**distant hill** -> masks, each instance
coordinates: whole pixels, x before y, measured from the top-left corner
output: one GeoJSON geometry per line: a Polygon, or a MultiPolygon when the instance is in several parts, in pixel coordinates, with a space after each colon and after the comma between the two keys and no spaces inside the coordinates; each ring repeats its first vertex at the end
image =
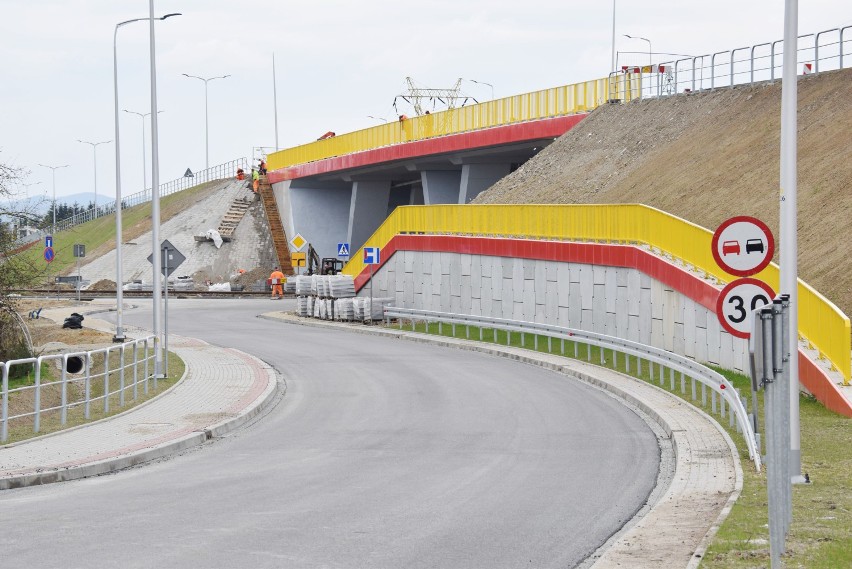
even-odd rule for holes
{"type": "MultiPolygon", "coordinates": [[[[11,200],[6,203],[0,204],[0,209],[4,209],[8,208],[11,211],[26,211],[38,214],[43,214],[50,210],[52,203],[51,196],[46,198],[42,195],[32,196],[27,199],[11,200]]],[[[65,204],[71,206],[77,204],[83,207],[94,201],[95,195],[92,191],[65,196],[57,196],[57,204],[65,204]]],[[[98,193],[98,205],[102,206],[114,203],[116,197],[98,193]]]]}

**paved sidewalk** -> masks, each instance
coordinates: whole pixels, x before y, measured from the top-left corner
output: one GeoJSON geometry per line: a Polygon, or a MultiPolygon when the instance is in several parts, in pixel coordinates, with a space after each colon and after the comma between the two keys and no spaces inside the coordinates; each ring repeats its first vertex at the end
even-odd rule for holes
{"type": "MultiPolygon", "coordinates": [[[[171,336],[170,348],[186,362],[186,373],[179,383],[165,393],[125,413],[93,423],[22,442],[0,447],[0,490],[76,479],[111,472],[172,454],[222,435],[239,427],[261,412],[267,403],[273,400],[279,385],[277,373],[261,360],[238,350],[217,347],[195,339],[171,336]]],[[[62,322],[63,310],[44,311],[43,316],[62,322]]],[[[84,323],[93,328],[111,325],[87,316],[84,323]]]]}
{"type": "Polygon", "coordinates": [[[719,526],[726,517],[742,490],[742,472],[737,451],[731,439],[709,415],[678,397],[653,385],[607,369],[567,358],[510,347],[384,328],[300,318],[288,313],[274,312],[261,316],[293,324],[324,327],[344,328],[357,332],[395,337],[493,354],[552,369],[616,394],[647,414],[663,428],[674,450],[674,474],[667,488],[660,488],[652,494],[647,513],[629,522],[625,528],[589,558],[583,567],[591,565],[594,569],[696,567],[719,526]]]}

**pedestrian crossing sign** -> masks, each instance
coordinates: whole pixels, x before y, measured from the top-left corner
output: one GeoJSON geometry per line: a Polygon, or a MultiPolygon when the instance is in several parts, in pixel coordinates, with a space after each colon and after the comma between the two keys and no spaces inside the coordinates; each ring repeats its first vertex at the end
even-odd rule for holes
{"type": "Polygon", "coordinates": [[[337,248],[337,257],[350,257],[350,243],[338,243],[337,248]]]}

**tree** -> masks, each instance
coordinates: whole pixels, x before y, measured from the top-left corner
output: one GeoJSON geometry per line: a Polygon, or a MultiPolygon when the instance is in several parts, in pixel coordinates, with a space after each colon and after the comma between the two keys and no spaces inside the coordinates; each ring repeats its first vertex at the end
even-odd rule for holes
{"type": "Polygon", "coordinates": [[[26,205],[15,205],[11,198],[17,193],[13,189],[23,180],[27,173],[22,169],[0,162],[0,361],[27,356],[29,352],[26,329],[17,312],[16,297],[9,295],[13,290],[30,286],[38,280],[43,271],[31,262],[14,253],[13,246],[17,237],[12,229],[15,220],[23,220],[27,224],[36,224],[40,217],[26,205]]]}

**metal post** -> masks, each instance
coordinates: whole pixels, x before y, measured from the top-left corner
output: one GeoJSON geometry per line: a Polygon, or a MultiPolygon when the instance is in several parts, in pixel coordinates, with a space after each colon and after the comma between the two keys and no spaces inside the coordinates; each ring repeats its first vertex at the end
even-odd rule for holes
{"type": "Polygon", "coordinates": [[[160,341],[161,278],[160,236],[159,166],[158,161],[158,126],[156,72],[155,26],[154,13],[154,0],[149,0],[150,17],[149,22],[150,51],[151,119],[152,141],[152,251],[152,267],[153,281],[152,286],[153,314],[152,319],[154,338],[154,377],[160,376],[161,364],[160,341]]]}
{"type": "Polygon", "coordinates": [[[780,293],[788,295],[793,310],[789,311],[789,341],[787,348],[790,354],[789,370],[790,374],[789,394],[790,410],[790,426],[791,476],[799,476],[801,472],[800,430],[799,419],[798,323],[797,210],[797,52],[798,0],[785,0],[783,69],[782,83],[780,203],[780,293]]]}
{"type": "Polygon", "coordinates": [[[164,246],[162,250],[165,281],[164,290],[164,351],[165,355],[164,360],[164,371],[165,377],[168,377],[168,361],[169,357],[168,352],[168,287],[169,265],[169,248],[164,246]]]}
{"type": "Polygon", "coordinates": [[[276,70],[275,65],[275,55],[273,51],[272,57],[273,79],[273,91],[274,107],[275,147],[277,152],[279,149],[278,126],[277,92],[276,70]]]}

